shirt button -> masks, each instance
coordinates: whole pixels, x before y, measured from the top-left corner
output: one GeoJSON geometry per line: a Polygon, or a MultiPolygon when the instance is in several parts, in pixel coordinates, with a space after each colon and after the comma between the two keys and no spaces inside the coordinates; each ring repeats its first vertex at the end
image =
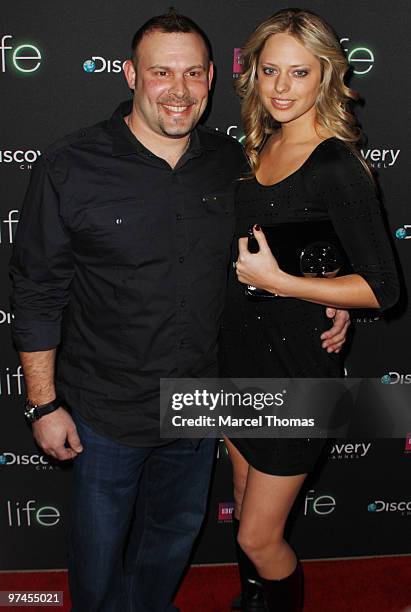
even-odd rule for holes
{"type": "Polygon", "coordinates": [[[120,225],[122,223],[122,219],[121,218],[117,218],[116,220],[116,224],[120,225]]]}
{"type": "Polygon", "coordinates": [[[180,305],[183,309],[185,307],[186,303],[185,299],[184,301],[183,299],[180,303],[180,305]]]}
{"type": "Polygon", "coordinates": [[[179,258],[179,262],[182,263],[183,263],[185,259],[184,256],[180,256],[179,258]]]}
{"type": "Polygon", "coordinates": [[[177,220],[182,220],[182,215],[181,214],[177,214],[176,216],[177,220]]]}

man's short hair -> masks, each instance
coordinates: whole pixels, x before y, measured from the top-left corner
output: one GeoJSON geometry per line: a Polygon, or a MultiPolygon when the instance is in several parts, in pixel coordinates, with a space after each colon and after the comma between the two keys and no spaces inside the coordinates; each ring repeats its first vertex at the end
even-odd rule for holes
{"type": "Polygon", "coordinates": [[[145,35],[151,32],[156,31],[167,33],[195,33],[199,35],[204,42],[209,59],[211,60],[212,56],[212,51],[210,42],[204,31],[190,18],[179,14],[174,8],[170,8],[167,13],[153,17],[144,23],[137,31],[133,37],[131,46],[132,50],[132,58],[134,65],[136,62],[136,55],[139,44],[145,35]]]}

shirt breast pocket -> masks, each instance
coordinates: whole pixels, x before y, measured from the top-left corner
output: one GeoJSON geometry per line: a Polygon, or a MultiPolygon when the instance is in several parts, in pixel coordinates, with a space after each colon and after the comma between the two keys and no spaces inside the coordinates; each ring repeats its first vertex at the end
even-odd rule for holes
{"type": "Polygon", "coordinates": [[[104,265],[108,256],[113,263],[122,264],[133,264],[141,257],[148,243],[147,220],[142,200],[129,199],[113,203],[109,203],[83,211],[80,222],[74,234],[75,248],[88,258],[100,260],[104,265]]]}

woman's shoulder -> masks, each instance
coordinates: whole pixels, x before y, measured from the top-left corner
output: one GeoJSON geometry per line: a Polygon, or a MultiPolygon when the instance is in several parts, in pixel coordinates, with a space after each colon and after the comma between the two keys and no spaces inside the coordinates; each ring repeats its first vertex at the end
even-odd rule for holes
{"type": "Polygon", "coordinates": [[[320,178],[329,181],[339,181],[361,182],[365,180],[370,183],[372,183],[371,179],[359,157],[360,153],[352,147],[337,137],[330,137],[319,144],[313,153],[312,158],[314,169],[310,170],[320,178]]]}
{"type": "Polygon", "coordinates": [[[327,161],[328,163],[337,162],[348,162],[349,163],[351,159],[356,159],[357,157],[355,149],[340,139],[334,136],[326,139],[319,143],[314,152],[317,159],[317,161],[327,161]]]}

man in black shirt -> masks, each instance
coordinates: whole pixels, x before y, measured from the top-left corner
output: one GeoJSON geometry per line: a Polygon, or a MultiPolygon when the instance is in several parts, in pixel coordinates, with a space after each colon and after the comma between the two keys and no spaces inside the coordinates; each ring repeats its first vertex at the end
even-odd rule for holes
{"type": "Polygon", "coordinates": [[[135,610],[161,612],[175,609],[170,603],[204,516],[214,451],[213,441],[168,440],[159,438],[159,378],[217,376],[217,340],[234,220],[234,188],[244,164],[242,149],[233,139],[196,125],[206,107],[213,71],[207,37],[190,19],[171,13],[149,20],[133,37],[133,58],[126,63],[125,72],[129,87],[134,90],[133,101],[121,104],[109,120],[68,136],[47,149],[33,170],[18,230],[12,262],[14,319],[13,332],[25,374],[28,399],[26,410],[37,443],[56,459],[75,459],[70,558],[70,587],[75,612],[135,610]],[[133,515],[138,494],[140,514],[133,515]]]}

